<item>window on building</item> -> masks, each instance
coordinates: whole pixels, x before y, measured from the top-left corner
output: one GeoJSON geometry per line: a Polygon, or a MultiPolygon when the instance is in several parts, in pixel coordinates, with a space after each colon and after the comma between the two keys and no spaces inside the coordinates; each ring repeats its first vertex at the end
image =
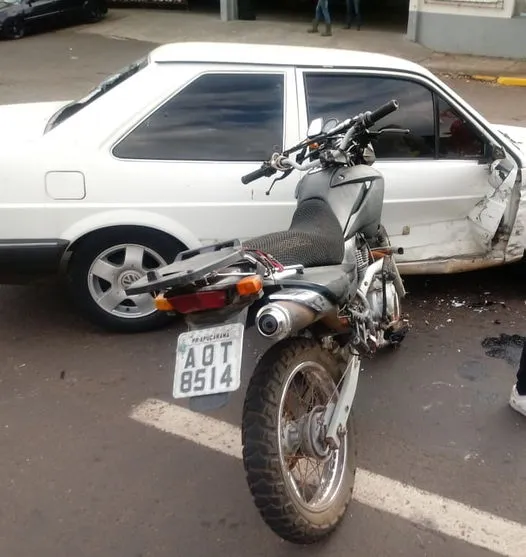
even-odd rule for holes
{"type": "Polygon", "coordinates": [[[380,121],[371,129],[376,130],[387,128],[410,129],[410,133],[406,135],[397,133],[384,133],[375,140],[373,144],[378,159],[406,159],[431,158],[435,157],[434,113],[433,96],[430,90],[417,83],[402,79],[377,76],[363,76],[339,73],[310,73],[305,75],[305,83],[309,121],[318,117],[344,119],[367,110],[372,110],[393,99],[399,100],[400,108],[395,112],[380,121]]]}
{"type": "Polygon", "coordinates": [[[153,113],[120,142],[113,150],[115,156],[126,159],[217,161],[260,161],[268,158],[274,149],[283,149],[284,108],[284,74],[246,74],[210,73],[200,76],[153,113]]]}

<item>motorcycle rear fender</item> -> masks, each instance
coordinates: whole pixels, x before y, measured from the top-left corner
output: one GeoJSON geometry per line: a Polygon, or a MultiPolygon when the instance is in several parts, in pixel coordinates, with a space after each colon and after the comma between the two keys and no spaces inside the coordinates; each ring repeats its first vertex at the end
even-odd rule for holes
{"type": "MultiPolygon", "coordinates": [[[[205,314],[189,314],[184,318],[189,330],[197,330],[217,326],[218,324],[239,323],[246,325],[249,307],[244,307],[241,311],[219,312],[212,312],[205,314]]],[[[219,409],[227,405],[233,392],[229,392],[195,397],[189,397],[189,406],[190,410],[198,412],[208,412],[219,409]]]]}
{"type": "MultiPolygon", "coordinates": [[[[233,308],[202,314],[189,314],[185,319],[189,329],[202,329],[222,323],[242,323],[249,329],[254,323],[253,319],[259,309],[269,303],[282,301],[300,304],[312,310],[317,315],[316,319],[328,319],[331,326],[337,326],[337,305],[355,293],[358,287],[355,260],[343,265],[305,269],[293,276],[288,276],[274,284],[270,293],[239,313],[233,308]]],[[[191,410],[199,412],[207,412],[221,408],[228,404],[232,393],[222,393],[213,395],[189,398],[189,406],[191,410]]]]}

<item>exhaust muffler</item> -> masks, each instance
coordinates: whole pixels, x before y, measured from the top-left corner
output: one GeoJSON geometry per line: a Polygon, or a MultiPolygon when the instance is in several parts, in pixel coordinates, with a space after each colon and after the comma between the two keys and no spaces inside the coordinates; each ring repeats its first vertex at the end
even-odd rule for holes
{"type": "Polygon", "coordinates": [[[278,341],[288,337],[311,324],[316,320],[316,312],[302,304],[288,301],[280,301],[278,302],[273,302],[261,309],[256,316],[256,325],[259,332],[262,336],[278,341]]]}
{"type": "Polygon", "coordinates": [[[260,309],[256,316],[256,326],[258,331],[263,337],[278,341],[293,335],[319,320],[324,320],[334,328],[339,328],[340,324],[337,317],[337,308],[334,306],[324,308],[323,311],[317,311],[301,303],[290,301],[281,300],[272,303],[260,309]]]}

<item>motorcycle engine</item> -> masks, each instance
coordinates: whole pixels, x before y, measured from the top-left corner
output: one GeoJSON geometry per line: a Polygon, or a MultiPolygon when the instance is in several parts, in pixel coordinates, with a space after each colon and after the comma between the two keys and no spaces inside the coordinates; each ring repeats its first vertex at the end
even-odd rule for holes
{"type": "MultiPolygon", "coordinates": [[[[377,322],[382,320],[383,312],[383,303],[384,305],[382,282],[381,278],[375,278],[375,279],[367,295],[367,298],[371,308],[372,319],[377,322]]],[[[392,281],[388,281],[386,284],[386,304],[387,308],[386,312],[388,322],[397,321],[400,317],[400,308],[398,295],[392,281]]]]}

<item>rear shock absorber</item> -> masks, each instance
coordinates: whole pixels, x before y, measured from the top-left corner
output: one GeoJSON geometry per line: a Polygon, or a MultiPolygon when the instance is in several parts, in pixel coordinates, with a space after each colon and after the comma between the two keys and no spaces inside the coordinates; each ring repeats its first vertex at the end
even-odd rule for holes
{"type": "Polygon", "coordinates": [[[356,249],[356,254],[357,268],[359,280],[361,280],[368,266],[369,255],[368,253],[367,246],[363,245],[361,249],[356,249]]]}

